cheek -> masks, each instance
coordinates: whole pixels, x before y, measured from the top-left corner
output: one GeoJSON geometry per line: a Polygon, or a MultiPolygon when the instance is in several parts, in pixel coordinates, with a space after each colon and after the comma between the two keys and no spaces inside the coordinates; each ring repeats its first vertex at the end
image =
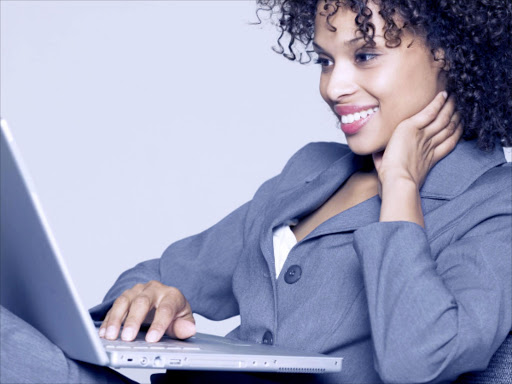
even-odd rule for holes
{"type": "Polygon", "coordinates": [[[328,79],[327,80],[327,75],[322,74],[320,75],[319,90],[322,98],[326,103],[330,104],[330,102],[327,96],[326,90],[328,79]]]}
{"type": "Polygon", "coordinates": [[[404,105],[407,98],[406,91],[407,83],[404,81],[397,68],[390,66],[381,66],[376,70],[366,74],[366,90],[378,103],[380,108],[379,113],[380,117],[378,127],[378,135],[375,131],[376,136],[380,137],[383,135],[390,135],[394,130],[406,112],[407,105],[404,105]]]}
{"type": "Polygon", "coordinates": [[[381,106],[381,113],[385,127],[382,127],[387,131],[393,131],[400,122],[412,116],[420,111],[431,102],[439,90],[437,72],[430,66],[428,61],[423,57],[419,61],[417,57],[412,56],[393,65],[382,66],[378,72],[371,75],[370,80],[372,87],[372,91],[379,102],[381,106]]]}

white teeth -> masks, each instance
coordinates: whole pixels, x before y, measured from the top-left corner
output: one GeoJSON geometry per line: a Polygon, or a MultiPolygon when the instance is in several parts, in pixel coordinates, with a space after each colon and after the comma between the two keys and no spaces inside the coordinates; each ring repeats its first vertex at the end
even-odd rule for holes
{"type": "Polygon", "coordinates": [[[367,110],[362,111],[354,113],[355,114],[342,115],[341,118],[341,122],[344,124],[349,124],[355,121],[357,121],[361,119],[361,118],[365,118],[370,115],[379,110],[378,106],[367,110]]]}

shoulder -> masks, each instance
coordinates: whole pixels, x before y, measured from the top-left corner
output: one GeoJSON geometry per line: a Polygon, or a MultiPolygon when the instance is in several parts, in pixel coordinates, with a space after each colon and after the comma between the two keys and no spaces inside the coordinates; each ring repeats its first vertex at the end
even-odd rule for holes
{"type": "Polygon", "coordinates": [[[505,163],[489,169],[478,177],[468,188],[463,195],[466,200],[478,202],[489,207],[505,209],[510,215],[512,208],[512,163],[505,163]]]}
{"type": "Polygon", "coordinates": [[[312,142],[299,149],[287,162],[281,175],[290,174],[298,178],[305,178],[317,174],[331,165],[338,160],[351,152],[348,145],[334,142],[312,142]]]}
{"type": "Polygon", "coordinates": [[[351,152],[348,145],[336,142],[312,142],[307,144],[300,149],[291,157],[289,162],[299,160],[305,157],[308,158],[313,158],[323,162],[331,160],[331,162],[348,153],[351,152]]]}
{"type": "Polygon", "coordinates": [[[347,145],[334,142],[313,142],[307,144],[294,153],[286,163],[281,172],[261,185],[256,192],[252,200],[254,206],[256,202],[266,201],[270,198],[274,198],[278,194],[291,189],[308,182],[325,170],[340,159],[352,153],[347,145]]]}
{"type": "Polygon", "coordinates": [[[269,196],[282,191],[287,190],[303,183],[309,181],[343,157],[352,154],[348,146],[344,144],[333,142],[313,142],[306,145],[293,154],[293,155],[286,163],[281,173],[264,183],[257,191],[255,197],[269,196]]]}
{"type": "Polygon", "coordinates": [[[476,141],[461,141],[451,153],[434,166],[429,173],[421,190],[422,197],[426,197],[438,199],[446,199],[450,200],[467,193],[477,188],[481,194],[492,193],[492,191],[506,188],[510,183],[510,165],[507,163],[502,149],[497,147],[490,151],[486,152],[477,148],[476,141]]]}
{"type": "Polygon", "coordinates": [[[492,151],[486,152],[479,150],[472,156],[471,160],[465,160],[464,163],[469,164],[463,172],[469,173],[467,179],[469,181],[467,189],[463,191],[465,195],[474,195],[476,200],[478,195],[481,197],[477,200],[485,200],[490,199],[496,201],[504,201],[508,207],[512,202],[512,163],[508,163],[501,146],[497,145],[492,151]],[[471,166],[471,161],[478,160],[478,166],[471,166]]]}
{"type": "Polygon", "coordinates": [[[301,148],[294,154],[290,160],[293,160],[302,156],[312,156],[331,157],[334,159],[341,157],[339,156],[350,152],[348,145],[342,143],[334,142],[312,142],[307,144],[301,148]]]}
{"type": "Polygon", "coordinates": [[[493,187],[500,189],[508,189],[512,188],[512,163],[503,163],[489,169],[477,178],[473,186],[482,186],[493,187]]]}
{"type": "Polygon", "coordinates": [[[490,239],[494,239],[504,231],[510,235],[512,228],[512,165],[508,162],[488,169],[477,177],[465,190],[447,202],[444,210],[446,217],[451,218],[453,234],[452,241],[464,237],[484,234],[490,239]]]}

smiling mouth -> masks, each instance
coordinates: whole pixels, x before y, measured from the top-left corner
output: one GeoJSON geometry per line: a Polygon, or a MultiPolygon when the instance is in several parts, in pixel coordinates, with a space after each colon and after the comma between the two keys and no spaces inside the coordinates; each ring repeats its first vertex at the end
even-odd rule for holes
{"type": "Polygon", "coordinates": [[[354,113],[353,114],[341,115],[341,123],[344,124],[350,124],[366,118],[379,110],[378,106],[373,108],[369,108],[369,109],[354,113]]]}
{"type": "Polygon", "coordinates": [[[340,119],[341,123],[341,130],[347,135],[352,135],[358,132],[374,115],[379,109],[377,106],[373,108],[369,109],[354,113],[355,114],[342,115],[340,119]]]}

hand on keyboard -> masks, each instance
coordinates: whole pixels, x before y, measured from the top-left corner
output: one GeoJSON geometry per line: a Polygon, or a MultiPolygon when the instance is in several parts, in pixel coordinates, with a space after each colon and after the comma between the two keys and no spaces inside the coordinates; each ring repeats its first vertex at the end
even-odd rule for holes
{"type": "Polygon", "coordinates": [[[180,291],[176,288],[167,286],[157,281],[151,281],[145,284],[138,284],[124,292],[117,298],[102,324],[99,330],[100,337],[111,340],[117,339],[122,324],[123,324],[122,339],[128,341],[134,340],[142,324],[151,325],[145,339],[149,342],[158,342],[164,334],[179,339],[186,339],[196,334],[195,323],[189,303],[180,291]]]}

